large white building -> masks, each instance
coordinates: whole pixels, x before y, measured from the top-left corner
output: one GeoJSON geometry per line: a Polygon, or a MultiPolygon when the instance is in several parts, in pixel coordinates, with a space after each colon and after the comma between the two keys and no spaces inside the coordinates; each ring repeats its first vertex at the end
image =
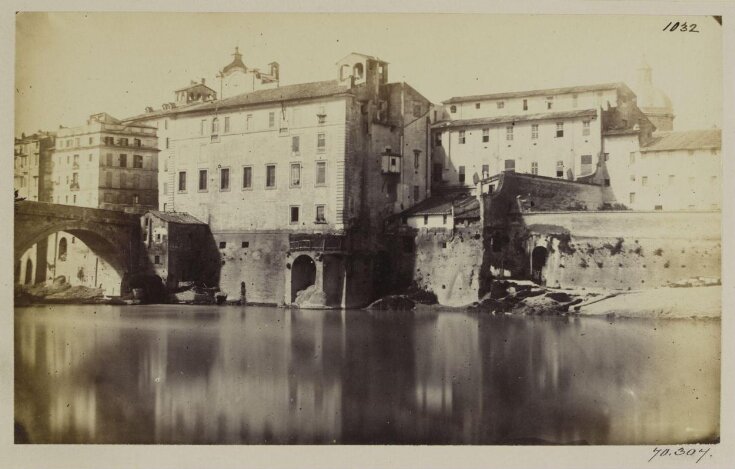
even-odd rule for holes
{"type": "MultiPolygon", "coordinates": [[[[338,61],[335,68],[327,73],[335,78],[324,81],[258,89],[218,100],[203,92],[200,101],[177,101],[125,121],[157,127],[161,146],[159,179],[161,211],[187,212],[210,226],[224,260],[220,284],[225,291],[236,294],[244,283],[253,301],[277,303],[294,301],[296,291],[313,283],[325,289],[327,297],[357,305],[370,295],[371,286],[344,281],[346,277],[369,279],[372,261],[367,257],[381,249],[374,244],[386,218],[428,197],[430,173],[427,139],[432,104],[406,83],[388,83],[388,63],[367,55],[353,53],[338,61]],[[287,257],[297,250],[307,250],[310,264],[317,272],[301,286],[289,285],[297,260],[287,257]],[[285,282],[285,291],[272,287],[285,282]],[[352,255],[358,251],[366,253],[362,257],[352,255]]],[[[225,67],[225,82],[243,71],[237,54],[233,65],[225,67]]]]}
{"type": "Polygon", "coordinates": [[[607,84],[492,94],[451,98],[445,102],[441,121],[432,126],[433,145],[432,154],[434,182],[439,185],[473,187],[477,178],[482,179],[503,171],[515,171],[544,176],[575,180],[593,174],[598,166],[599,159],[607,154],[607,159],[615,157],[605,144],[608,137],[626,134],[642,141],[649,139],[654,127],[637,107],[635,94],[623,83],[607,84]]]}

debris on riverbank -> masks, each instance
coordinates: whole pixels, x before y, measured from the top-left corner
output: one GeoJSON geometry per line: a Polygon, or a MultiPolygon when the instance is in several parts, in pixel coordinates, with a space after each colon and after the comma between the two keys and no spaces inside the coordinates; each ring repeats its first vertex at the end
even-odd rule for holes
{"type": "Polygon", "coordinates": [[[73,286],[66,282],[65,278],[60,277],[51,284],[38,284],[26,286],[16,285],[15,292],[15,305],[21,305],[39,303],[98,303],[104,301],[105,298],[103,289],[83,286],[79,285],[73,286]]]}
{"type": "Polygon", "coordinates": [[[469,308],[482,312],[497,314],[538,315],[568,315],[643,318],[687,318],[712,319],[721,317],[721,288],[719,279],[696,278],[684,280],[668,286],[649,290],[625,291],[616,291],[600,289],[572,289],[564,290],[547,288],[528,281],[498,280],[494,282],[490,292],[479,301],[470,305],[469,308]]]}

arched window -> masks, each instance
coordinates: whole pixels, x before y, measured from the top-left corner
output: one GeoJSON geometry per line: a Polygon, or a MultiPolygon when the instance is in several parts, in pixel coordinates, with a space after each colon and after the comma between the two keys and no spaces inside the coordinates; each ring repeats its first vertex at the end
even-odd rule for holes
{"type": "Polygon", "coordinates": [[[450,108],[450,112],[452,113],[456,113],[457,109],[456,105],[452,105],[450,108]]]}
{"type": "Polygon", "coordinates": [[[218,118],[214,117],[216,118],[213,118],[211,126],[211,133],[216,135],[217,134],[218,134],[219,129],[219,125],[218,118]]]}
{"type": "Polygon", "coordinates": [[[58,259],[61,261],[65,261],[67,256],[67,241],[65,237],[62,237],[60,241],[59,240],[58,255],[58,259]]]}
{"type": "Polygon", "coordinates": [[[354,65],[353,69],[353,73],[355,77],[355,78],[359,79],[363,77],[364,73],[363,63],[358,63],[354,65]]]}
{"type": "Polygon", "coordinates": [[[349,71],[349,65],[345,64],[341,66],[340,71],[340,80],[344,80],[347,79],[349,71]]]}

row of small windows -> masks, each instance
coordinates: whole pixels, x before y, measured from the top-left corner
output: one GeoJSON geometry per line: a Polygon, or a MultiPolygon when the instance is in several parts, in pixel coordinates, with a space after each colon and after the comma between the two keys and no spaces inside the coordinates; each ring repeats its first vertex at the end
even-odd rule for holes
{"type": "MultiPolygon", "coordinates": [[[[543,107],[547,110],[552,110],[554,106],[554,96],[547,96],[543,102],[543,107]]],[[[579,103],[578,98],[578,94],[572,94],[572,107],[577,108],[579,103]]],[[[527,111],[529,108],[529,99],[523,99],[521,105],[522,111],[527,111]]],[[[499,101],[495,101],[496,109],[505,109],[505,101],[501,100],[499,101]]],[[[450,113],[457,113],[457,105],[450,105],[450,113]]],[[[597,97],[598,105],[602,100],[603,94],[601,91],[597,93],[597,97]]],[[[476,102],[474,105],[475,109],[481,109],[482,103],[476,102]]]]}
{"type": "MultiPolygon", "coordinates": [[[[673,186],[676,182],[676,175],[669,174],[666,180],[669,186],[673,186]]],[[[641,186],[645,187],[649,185],[649,176],[641,176],[641,186]]],[[[695,185],[697,182],[697,178],[693,176],[689,176],[687,179],[688,184],[691,186],[695,185]]],[[[718,177],[715,175],[709,177],[709,184],[714,185],[718,184],[718,177]]],[[[631,181],[635,182],[636,178],[634,175],[631,175],[631,181]]]]}
{"type": "MultiPolygon", "coordinates": [[[[113,153],[107,153],[105,156],[105,165],[109,167],[117,166],[118,167],[124,168],[128,167],[128,154],[119,154],[115,162],[115,160],[113,153]]],[[[141,155],[132,155],[132,168],[142,169],[146,166],[145,163],[151,160],[141,155]]],[[[79,168],[80,160],[80,155],[76,154],[74,155],[66,155],[65,161],[67,165],[71,164],[75,169],[79,168]]],[[[59,155],[57,159],[59,165],[63,164],[64,160],[63,156],[59,155]]],[[[88,162],[92,162],[94,155],[89,153],[88,158],[88,162]]]]}
{"type": "MultiPolygon", "coordinates": [[[[667,158],[671,156],[668,152],[640,152],[640,158],[644,159],[648,157],[662,157],[667,158]]],[[[687,150],[687,156],[692,157],[699,153],[700,155],[704,153],[704,149],[698,151],[692,150],[687,150]]],[[[633,165],[636,161],[636,156],[637,152],[630,152],[629,157],[629,163],[633,165]]],[[[719,150],[714,148],[709,150],[710,155],[715,156],[719,155],[719,150]]],[[[672,150],[673,154],[678,150],[672,150]]]]}
{"type": "MultiPolygon", "coordinates": [[[[289,186],[293,188],[298,188],[302,186],[302,172],[303,168],[301,163],[292,163],[290,166],[289,181],[289,186]]],[[[327,163],[323,161],[316,162],[315,181],[315,186],[326,186],[327,182],[327,163]]],[[[277,183],[276,178],[276,164],[268,164],[265,169],[265,188],[275,188],[277,183]]],[[[230,178],[230,168],[219,168],[219,191],[225,191],[230,190],[231,185],[230,178]]],[[[253,189],[253,166],[244,166],[242,169],[242,189],[253,189]]],[[[207,191],[209,188],[209,171],[201,168],[198,172],[198,191],[207,191]]],[[[180,192],[187,192],[187,171],[179,171],[178,175],[177,190],[180,192]]],[[[167,194],[168,190],[167,184],[164,184],[164,194],[167,194]]]]}
{"type": "MultiPolygon", "coordinates": [[[[581,174],[588,174],[592,172],[592,155],[581,155],[581,174]]],[[[565,165],[563,160],[558,160],[556,163],[556,177],[563,178],[564,176],[565,165]]],[[[516,163],[515,159],[506,159],[504,162],[504,171],[516,171],[516,163]]],[[[464,184],[466,180],[466,170],[465,166],[461,165],[458,168],[458,179],[460,184],[464,184]]],[[[490,168],[489,164],[482,164],[482,177],[487,179],[490,175],[490,168]]],[[[538,162],[531,162],[530,173],[534,175],[538,175],[538,162]]]]}
{"type": "MultiPolygon", "coordinates": [[[[506,128],[506,141],[514,141],[514,125],[508,125],[506,128]]],[[[564,122],[557,122],[555,137],[558,138],[564,137],[564,122]]],[[[531,124],[531,139],[539,139],[539,124],[531,124]]],[[[482,128],[482,142],[486,143],[490,141],[490,128],[482,128]]],[[[584,136],[590,135],[590,121],[583,121],[582,126],[582,132],[584,136]]],[[[466,131],[460,129],[458,140],[460,144],[466,144],[466,131]]],[[[441,145],[441,134],[437,133],[435,139],[435,145],[441,145]]]]}
{"type": "MultiPolygon", "coordinates": [[[[220,117],[214,117],[209,121],[203,118],[200,122],[200,135],[204,135],[208,130],[212,136],[220,134],[220,117]]],[[[243,122],[245,131],[251,130],[255,130],[255,120],[253,114],[246,114],[243,122]]],[[[222,124],[224,133],[228,133],[232,131],[232,120],[231,116],[224,116],[222,124]]],[[[317,124],[326,124],[326,114],[324,107],[320,107],[316,115],[317,124]]],[[[268,129],[276,129],[276,111],[268,112],[268,129]]],[[[291,125],[294,126],[299,123],[299,114],[297,110],[292,111],[291,125]]],[[[284,123],[280,123],[282,127],[284,123]]]]}
{"type": "MultiPolygon", "coordinates": [[[[127,137],[122,137],[116,138],[112,136],[104,136],[101,141],[105,146],[131,146],[131,140],[132,142],[132,146],[137,147],[141,147],[143,146],[141,138],[133,138],[132,140],[127,137]]],[[[64,140],[60,140],[59,146],[62,147],[62,141],[63,143],[63,148],[80,147],[82,140],[79,136],[74,138],[69,138],[64,140]]],[[[87,138],[87,145],[91,146],[95,144],[95,139],[91,136],[87,138]]]]}

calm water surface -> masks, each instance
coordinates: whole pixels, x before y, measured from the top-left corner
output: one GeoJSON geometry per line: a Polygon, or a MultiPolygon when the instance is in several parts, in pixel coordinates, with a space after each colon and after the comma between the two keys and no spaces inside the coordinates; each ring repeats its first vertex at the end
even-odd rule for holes
{"type": "Polygon", "coordinates": [[[15,309],[15,415],[17,426],[34,443],[268,443],[521,444],[525,443],[658,444],[716,440],[719,434],[720,321],[664,321],[497,317],[458,312],[370,313],[363,311],[307,311],[263,307],[131,306],[41,306],[15,309]]]}

